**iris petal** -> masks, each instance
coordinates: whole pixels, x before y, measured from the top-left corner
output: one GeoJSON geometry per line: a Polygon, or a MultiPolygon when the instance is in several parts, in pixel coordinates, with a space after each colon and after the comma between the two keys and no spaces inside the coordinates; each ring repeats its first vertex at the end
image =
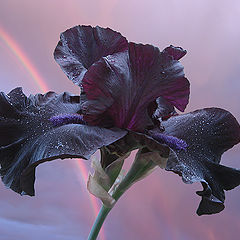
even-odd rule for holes
{"type": "Polygon", "coordinates": [[[80,86],[84,75],[89,67],[95,62],[99,60],[101,57],[105,56],[126,50],[128,46],[127,40],[119,33],[108,28],[95,27],[87,26],[76,26],[72,28],[67,30],[61,34],[59,43],[56,48],[54,53],[54,57],[56,61],[60,66],[69,79],[73,81],[76,84],[80,86]]]}
{"type": "Polygon", "coordinates": [[[173,59],[178,60],[182,58],[182,57],[186,55],[187,51],[183,49],[180,47],[175,47],[171,45],[170,46],[164,49],[164,53],[165,52],[169,53],[167,54],[173,57],[173,59]]]}
{"type": "Polygon", "coordinates": [[[129,43],[129,50],[127,51],[108,56],[101,59],[90,67],[83,80],[83,88],[88,100],[83,104],[84,118],[90,125],[99,125],[104,124],[109,118],[115,126],[141,132],[147,127],[153,125],[152,121],[148,114],[147,109],[148,105],[158,97],[161,96],[178,109],[183,111],[188,103],[189,93],[189,82],[184,76],[182,65],[165,51],[161,53],[158,48],[148,45],[129,43]]]}
{"type": "Polygon", "coordinates": [[[20,88],[16,88],[7,95],[0,93],[0,161],[1,167],[0,171],[4,184],[19,193],[24,193],[30,195],[34,195],[35,168],[38,164],[58,158],[82,158],[87,159],[99,148],[103,146],[108,145],[124,136],[128,132],[118,129],[106,129],[98,127],[93,127],[80,124],[69,124],[61,126],[52,123],[51,118],[60,114],[74,114],[78,112],[80,108],[79,97],[69,95],[68,93],[58,94],[51,92],[44,95],[39,94],[26,97],[20,88]]]}
{"type": "Polygon", "coordinates": [[[207,109],[198,110],[190,113],[169,118],[167,121],[163,121],[162,124],[164,126],[166,134],[179,138],[185,141],[188,146],[186,151],[172,151],[168,160],[166,170],[175,172],[182,176],[184,182],[191,183],[199,181],[203,184],[204,190],[200,192],[196,192],[203,198],[197,211],[198,215],[207,214],[211,214],[219,212],[224,209],[224,198],[225,200],[224,190],[229,190],[239,185],[240,183],[240,170],[235,169],[220,165],[221,155],[236,144],[240,142],[240,127],[236,119],[228,112],[222,109],[216,108],[205,108],[207,109]]]}

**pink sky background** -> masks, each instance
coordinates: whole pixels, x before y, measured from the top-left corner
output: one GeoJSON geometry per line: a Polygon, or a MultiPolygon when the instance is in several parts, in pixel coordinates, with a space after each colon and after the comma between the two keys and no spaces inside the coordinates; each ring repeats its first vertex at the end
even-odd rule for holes
{"type": "MultiPolygon", "coordinates": [[[[240,121],[239,93],[240,89],[239,77],[240,73],[240,30],[239,26],[240,18],[240,2],[236,0],[223,1],[209,0],[194,1],[190,0],[93,0],[89,1],[77,0],[43,0],[39,1],[25,0],[9,0],[0,2],[0,28],[14,40],[35,67],[50,89],[59,92],[68,91],[74,93],[79,93],[79,88],[70,82],[53,59],[53,51],[59,39],[60,33],[73,26],[81,24],[109,27],[122,33],[130,41],[153,44],[161,49],[171,44],[185,48],[189,53],[181,60],[185,67],[185,73],[191,83],[191,93],[190,102],[187,108],[187,112],[197,109],[214,106],[228,109],[240,121]]],[[[195,213],[200,199],[194,192],[201,189],[201,184],[185,185],[177,175],[159,169],[144,180],[134,185],[120,200],[107,218],[104,227],[105,240],[136,240],[203,240],[238,240],[240,233],[240,193],[239,188],[226,193],[226,209],[218,215],[198,217],[195,213]]],[[[79,170],[74,160],[57,161],[43,164],[37,168],[36,197],[21,196],[7,189],[0,182],[0,240],[14,240],[18,239],[29,240],[86,240],[94,219],[93,207],[79,170]]],[[[33,78],[7,46],[0,34],[0,91],[8,92],[18,86],[22,86],[26,94],[42,92],[33,78]]],[[[222,163],[233,167],[240,168],[240,149],[238,145],[224,155],[222,163]]]]}

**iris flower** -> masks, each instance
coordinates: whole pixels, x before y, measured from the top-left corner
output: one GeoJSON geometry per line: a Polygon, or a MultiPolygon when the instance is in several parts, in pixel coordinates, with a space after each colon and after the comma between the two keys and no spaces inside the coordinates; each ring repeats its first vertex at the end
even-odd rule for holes
{"type": "Polygon", "coordinates": [[[189,100],[190,84],[184,74],[182,65],[179,61],[187,52],[181,48],[170,46],[161,51],[153,46],[129,42],[119,33],[107,28],[84,26],[76,26],[62,33],[54,53],[55,60],[69,79],[81,88],[81,96],[75,96],[68,93],[58,94],[51,92],[44,94],[25,96],[21,88],[16,88],[7,94],[0,93],[0,159],[2,180],[6,186],[21,194],[34,195],[35,168],[41,163],[55,159],[74,158],[89,159],[99,148],[101,152],[101,160],[93,163],[95,171],[94,175],[89,177],[88,188],[90,192],[99,197],[109,209],[125,190],[138,180],[142,179],[158,166],[179,175],[185,183],[201,182],[203,190],[196,193],[202,197],[197,213],[198,215],[218,213],[224,209],[224,190],[231,190],[240,184],[240,170],[220,165],[221,155],[240,141],[240,126],[232,114],[225,110],[218,108],[207,108],[184,114],[178,114],[177,110],[184,112],[189,100]],[[131,151],[138,149],[135,160],[131,168],[125,177],[121,175],[121,169],[124,161],[131,151]]]}

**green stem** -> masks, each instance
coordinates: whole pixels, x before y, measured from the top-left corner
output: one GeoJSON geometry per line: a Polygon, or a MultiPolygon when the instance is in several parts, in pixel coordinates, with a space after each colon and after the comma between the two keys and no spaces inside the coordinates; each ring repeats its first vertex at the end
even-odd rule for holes
{"type": "MultiPolygon", "coordinates": [[[[111,210],[113,208],[109,208],[103,205],[93,225],[90,233],[88,237],[88,240],[95,240],[97,237],[102,226],[104,222],[104,221],[111,210]]],[[[129,179],[128,174],[127,174],[115,191],[112,196],[116,201],[121,197],[126,190],[130,187],[132,183],[131,179],[129,179]]]]}
{"type": "Polygon", "coordinates": [[[94,240],[96,239],[103,224],[106,217],[112,208],[108,208],[103,205],[95,221],[93,226],[92,227],[91,231],[88,237],[88,240],[94,240]]]}
{"type": "MultiPolygon", "coordinates": [[[[136,158],[133,164],[127,174],[116,189],[112,196],[115,200],[117,202],[118,200],[128,188],[130,188],[133,183],[141,179],[141,177],[145,175],[148,171],[154,167],[155,167],[155,164],[150,161],[149,162],[143,161],[139,161],[136,158]]],[[[96,219],[89,235],[88,240],[96,240],[96,239],[103,224],[107,216],[113,207],[113,206],[110,208],[103,205],[96,219]]]]}

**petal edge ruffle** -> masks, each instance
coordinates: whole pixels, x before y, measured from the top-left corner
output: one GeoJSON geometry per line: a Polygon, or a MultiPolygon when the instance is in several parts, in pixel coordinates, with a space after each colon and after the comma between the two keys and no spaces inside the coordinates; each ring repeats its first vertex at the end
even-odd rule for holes
{"type": "Polygon", "coordinates": [[[240,142],[240,127],[237,121],[232,114],[225,110],[217,108],[206,108],[189,113],[169,118],[167,121],[163,121],[162,124],[165,129],[165,134],[174,136],[184,140],[188,146],[186,151],[172,151],[168,160],[166,170],[175,172],[182,176],[184,183],[202,182],[205,190],[197,193],[203,197],[197,213],[200,215],[205,214],[212,214],[223,210],[225,197],[224,190],[229,190],[239,185],[240,183],[240,170],[227,167],[219,164],[222,154],[229,149],[240,142]]]}
{"type": "Polygon", "coordinates": [[[76,114],[80,108],[79,97],[68,94],[69,93],[57,94],[53,92],[49,92],[44,95],[39,94],[26,97],[20,88],[16,88],[7,95],[0,93],[0,163],[1,167],[0,172],[4,184],[16,192],[30,195],[34,195],[35,168],[38,164],[58,158],[83,158],[87,159],[99,148],[103,146],[108,145],[124,136],[128,132],[120,129],[108,129],[72,123],[61,126],[55,125],[50,121],[51,117],[61,114],[76,114]]]}
{"type": "Polygon", "coordinates": [[[60,66],[63,71],[71,81],[80,86],[83,78],[87,70],[93,63],[97,61],[102,57],[127,50],[128,43],[125,37],[124,37],[119,33],[108,28],[95,27],[87,26],[76,26],[69,29],[62,33],[60,37],[60,40],[54,52],[54,57],[56,61],[60,66]]]}

